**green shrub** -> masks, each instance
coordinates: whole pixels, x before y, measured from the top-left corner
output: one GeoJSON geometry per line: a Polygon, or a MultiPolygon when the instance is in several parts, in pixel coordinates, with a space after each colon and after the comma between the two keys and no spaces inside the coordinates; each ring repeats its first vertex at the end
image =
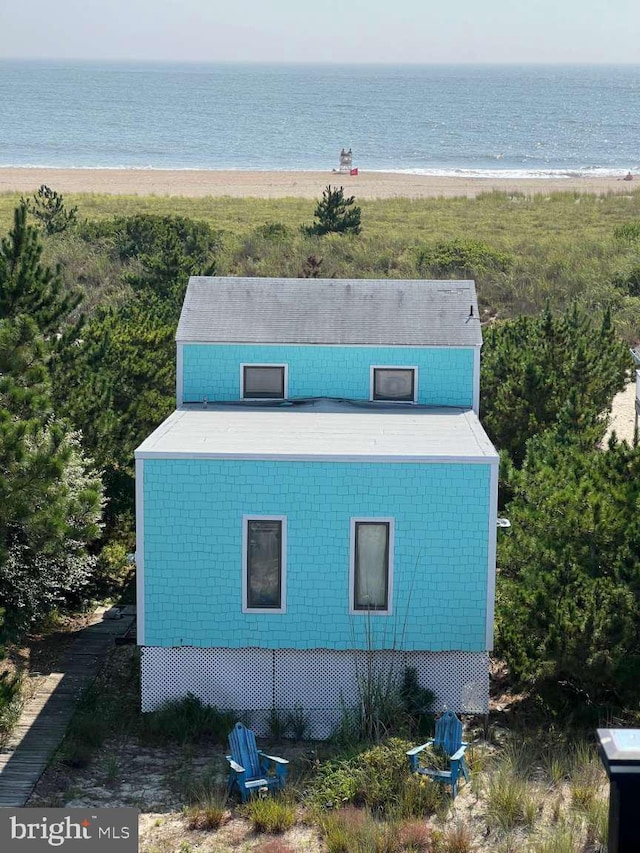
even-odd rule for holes
{"type": "Polygon", "coordinates": [[[291,237],[291,231],[285,224],[278,222],[265,222],[264,225],[260,226],[256,229],[257,233],[263,238],[275,242],[284,242],[291,237]]]}
{"type": "Polygon", "coordinates": [[[431,246],[422,246],[418,248],[416,259],[416,269],[419,274],[445,278],[454,276],[469,277],[477,277],[490,272],[508,272],[513,264],[513,259],[509,254],[494,249],[486,244],[476,240],[467,240],[455,239],[450,241],[436,243],[431,246]]]}
{"type": "Polygon", "coordinates": [[[133,567],[129,558],[129,553],[124,544],[117,542],[111,542],[104,547],[98,557],[92,579],[92,587],[102,596],[110,594],[122,588],[133,573],[133,567]]]}
{"type": "Polygon", "coordinates": [[[242,812],[250,821],[254,831],[275,834],[283,833],[294,825],[296,817],[296,808],[294,804],[283,797],[275,795],[276,796],[257,797],[250,800],[242,807],[242,812]]]}
{"type": "Polygon", "coordinates": [[[351,757],[334,759],[321,766],[309,786],[308,795],[312,803],[319,807],[341,808],[347,805],[364,806],[376,814],[407,817],[428,814],[437,810],[445,797],[443,787],[429,779],[411,774],[406,752],[413,744],[395,738],[391,739],[351,757]]]}
{"type": "Polygon", "coordinates": [[[18,721],[22,709],[21,688],[21,680],[19,676],[15,675],[10,675],[8,671],[5,671],[0,674],[0,745],[4,742],[18,721]]]}
{"type": "Polygon", "coordinates": [[[430,736],[434,729],[434,719],[432,710],[435,694],[428,688],[420,686],[416,667],[405,667],[400,688],[400,695],[409,724],[412,733],[422,737],[430,736]]]}
{"type": "Polygon", "coordinates": [[[640,297],[640,265],[634,265],[629,272],[616,275],[613,279],[613,285],[620,290],[626,295],[633,297],[640,297]]]}
{"type": "Polygon", "coordinates": [[[635,221],[622,224],[614,229],[614,236],[617,240],[629,242],[633,242],[640,241],[640,221],[635,221]]]}
{"type": "Polygon", "coordinates": [[[144,742],[158,744],[173,742],[183,743],[207,741],[223,743],[238,719],[236,712],[219,710],[215,707],[204,704],[200,699],[189,693],[184,699],[171,701],[151,713],[143,715],[140,728],[140,739],[144,742]]]}

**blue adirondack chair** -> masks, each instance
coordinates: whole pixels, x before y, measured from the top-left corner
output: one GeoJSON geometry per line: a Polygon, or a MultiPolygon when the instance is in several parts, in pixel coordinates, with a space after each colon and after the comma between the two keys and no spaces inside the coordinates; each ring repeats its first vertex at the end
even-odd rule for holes
{"type": "Polygon", "coordinates": [[[429,777],[436,781],[450,785],[452,790],[452,796],[455,800],[457,792],[457,783],[461,774],[468,783],[469,777],[469,770],[464,754],[468,744],[462,740],[462,724],[453,711],[445,711],[436,722],[434,738],[423,744],[408,751],[407,755],[409,759],[412,771],[429,777]],[[449,757],[450,770],[443,770],[421,767],[419,763],[420,754],[426,747],[435,747],[449,757]]]}
{"type": "Polygon", "coordinates": [[[239,791],[242,801],[246,801],[249,795],[261,789],[282,789],[286,782],[289,762],[282,758],[268,755],[257,749],[255,736],[252,730],[245,727],[242,723],[238,722],[228,736],[230,755],[226,756],[230,768],[228,782],[228,788],[229,794],[235,788],[239,791]]]}

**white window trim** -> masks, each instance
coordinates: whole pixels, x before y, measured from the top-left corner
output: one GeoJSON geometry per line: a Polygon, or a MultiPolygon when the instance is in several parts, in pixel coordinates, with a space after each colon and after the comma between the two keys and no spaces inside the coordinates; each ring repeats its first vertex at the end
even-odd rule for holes
{"type": "Polygon", "coordinates": [[[414,365],[380,365],[376,364],[370,366],[370,383],[369,400],[372,402],[389,403],[406,404],[417,403],[418,397],[418,379],[419,377],[418,366],[414,365]],[[399,400],[374,400],[374,380],[375,370],[379,369],[384,370],[411,370],[414,372],[413,391],[413,401],[399,400]]]}
{"type": "Polygon", "coordinates": [[[279,614],[286,613],[286,597],[287,517],[283,515],[269,515],[249,514],[242,517],[242,559],[241,566],[242,588],[242,612],[250,614],[279,614]],[[252,608],[248,606],[248,594],[247,581],[248,567],[247,563],[248,557],[248,521],[262,521],[264,520],[273,520],[281,522],[281,576],[280,580],[281,596],[280,608],[252,608]]]}
{"type": "Polygon", "coordinates": [[[359,517],[350,518],[350,562],[349,585],[349,614],[361,616],[387,616],[393,614],[393,589],[394,567],[394,533],[395,519],[391,517],[359,517]],[[361,522],[378,523],[389,523],[389,543],[388,552],[389,556],[388,569],[388,598],[386,610],[370,609],[355,609],[355,571],[356,539],[356,524],[361,522]]]}
{"type": "Polygon", "coordinates": [[[288,399],[288,364],[278,363],[267,363],[263,362],[255,363],[241,363],[240,368],[240,399],[246,399],[256,401],[264,401],[288,399]],[[284,397],[277,397],[269,398],[265,397],[255,398],[245,398],[244,393],[244,371],[245,367],[261,367],[284,368],[284,397]]]}

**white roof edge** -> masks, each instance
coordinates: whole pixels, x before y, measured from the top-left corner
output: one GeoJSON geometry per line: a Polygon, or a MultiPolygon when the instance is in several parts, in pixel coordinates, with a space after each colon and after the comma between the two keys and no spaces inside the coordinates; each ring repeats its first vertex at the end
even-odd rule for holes
{"type": "Polygon", "coordinates": [[[403,463],[474,462],[493,464],[498,462],[499,456],[474,412],[466,408],[437,407],[400,410],[376,411],[370,408],[352,410],[347,404],[321,400],[311,402],[308,407],[279,409],[214,406],[205,410],[199,405],[180,406],[138,445],[134,453],[136,459],[172,458],[179,459],[221,459],[285,461],[314,461],[403,463]],[[458,440],[450,440],[450,426],[461,430],[458,440]]]}
{"type": "Polygon", "coordinates": [[[478,343],[460,344],[379,344],[372,343],[352,344],[293,342],[284,343],[280,342],[259,342],[248,340],[220,341],[206,340],[193,340],[186,338],[180,338],[176,335],[175,342],[179,344],[215,346],[230,346],[243,345],[261,347],[294,347],[298,346],[315,347],[319,346],[323,347],[366,348],[375,349],[379,348],[392,349],[481,349],[483,345],[482,341],[478,343]]]}
{"type": "Polygon", "coordinates": [[[285,461],[324,462],[328,461],[343,462],[376,462],[396,464],[409,463],[414,464],[418,463],[432,464],[436,463],[475,464],[496,464],[500,461],[497,453],[489,453],[483,456],[439,456],[391,455],[321,454],[261,454],[204,452],[135,450],[135,459],[205,459],[251,461],[285,461]]]}

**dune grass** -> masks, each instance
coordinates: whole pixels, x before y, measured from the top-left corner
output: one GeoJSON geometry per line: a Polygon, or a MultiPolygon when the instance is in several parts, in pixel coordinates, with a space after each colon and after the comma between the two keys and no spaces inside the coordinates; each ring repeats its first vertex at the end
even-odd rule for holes
{"type": "MultiPolygon", "coordinates": [[[[218,275],[306,276],[315,266],[320,276],[386,278],[473,278],[477,281],[480,302],[486,316],[510,317],[520,313],[536,313],[548,303],[559,311],[575,301],[593,311],[609,308],[622,335],[631,342],[640,335],[640,299],[621,284],[640,267],[640,240],[634,237],[640,217],[640,189],[624,194],[601,195],[558,192],[546,196],[487,192],[475,198],[392,199],[361,202],[363,231],[359,237],[308,237],[300,227],[313,221],[314,201],[298,199],[144,197],[70,193],[64,203],[78,206],[79,222],[142,213],[185,216],[208,223],[222,234],[217,263],[218,275]],[[472,241],[505,258],[507,263],[485,266],[480,257],[444,270],[424,259],[433,258],[433,248],[453,241],[472,241]]],[[[86,311],[103,301],[127,298],[119,266],[106,247],[71,233],[47,239],[44,259],[49,263],[61,260],[68,280],[78,282],[87,291],[86,311]]],[[[0,234],[10,226],[13,210],[20,197],[17,193],[0,194],[0,234]]]]}

